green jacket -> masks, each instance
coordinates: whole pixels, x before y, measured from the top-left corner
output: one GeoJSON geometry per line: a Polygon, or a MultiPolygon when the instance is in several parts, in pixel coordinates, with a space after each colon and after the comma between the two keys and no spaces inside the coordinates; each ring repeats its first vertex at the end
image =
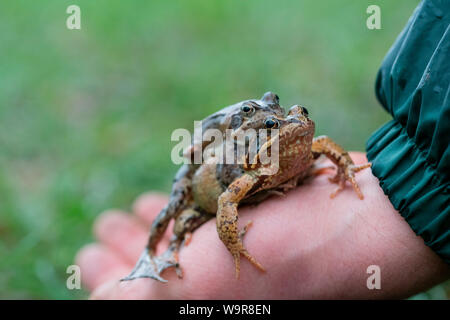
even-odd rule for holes
{"type": "Polygon", "coordinates": [[[375,132],[367,142],[367,155],[373,166],[373,174],[380,180],[380,185],[394,206],[417,234],[423,238],[426,244],[448,263],[450,263],[450,138],[450,0],[424,0],[419,5],[385,58],[379,71],[376,82],[376,95],[382,105],[394,118],[375,132]]]}

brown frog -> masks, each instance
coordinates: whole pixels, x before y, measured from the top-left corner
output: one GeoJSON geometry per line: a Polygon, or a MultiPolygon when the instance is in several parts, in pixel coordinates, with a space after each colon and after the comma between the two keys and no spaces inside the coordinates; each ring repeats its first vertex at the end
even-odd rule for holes
{"type": "MultiPolygon", "coordinates": [[[[200,207],[195,205],[193,189],[193,177],[197,170],[201,169],[204,165],[190,164],[182,165],[175,176],[168,204],[161,211],[152,224],[148,244],[131,274],[123,280],[128,280],[140,277],[148,277],[165,282],[159,275],[161,271],[170,266],[178,266],[177,252],[186,234],[190,234],[198,226],[213,217],[200,207]],[[162,257],[153,257],[157,245],[165,232],[171,219],[176,220],[173,231],[174,237],[168,250],[162,257]]],[[[267,116],[273,115],[278,116],[283,116],[284,110],[279,103],[279,98],[275,93],[267,92],[259,99],[245,100],[224,108],[202,120],[202,130],[203,134],[208,129],[217,129],[223,132],[227,129],[238,130],[254,129],[261,128],[267,116]]],[[[200,141],[194,140],[183,156],[193,159],[196,152],[200,152],[212,142],[202,139],[200,141]]],[[[177,267],[177,273],[181,275],[181,269],[177,267]]]]}
{"type": "Polygon", "coordinates": [[[154,257],[153,252],[156,242],[152,240],[152,235],[156,235],[160,238],[162,234],[158,224],[166,214],[164,210],[160,213],[152,227],[148,250],[144,251],[132,272],[125,280],[143,277],[147,277],[166,282],[159,274],[168,267],[174,267],[180,278],[182,274],[178,261],[178,251],[187,235],[216,215],[217,230],[220,238],[234,258],[236,277],[239,277],[241,254],[249,260],[254,266],[263,271],[265,270],[247,251],[243,245],[242,239],[250,224],[239,230],[237,225],[238,215],[237,209],[240,204],[257,203],[274,193],[283,193],[294,187],[313,172],[314,160],[323,154],[333,161],[337,168],[337,174],[329,181],[338,183],[338,189],[330,196],[333,197],[345,187],[345,181],[349,181],[360,199],[364,198],[355,180],[355,173],[370,166],[370,162],[363,165],[355,165],[347,153],[329,138],[325,136],[314,138],[315,123],[309,118],[306,108],[297,105],[292,107],[286,117],[276,114],[267,115],[260,127],[277,132],[274,136],[260,146],[255,157],[251,160],[247,154],[243,165],[233,164],[219,165],[212,160],[194,169],[189,176],[185,175],[184,185],[190,185],[189,189],[182,189],[183,194],[176,196],[177,188],[173,190],[171,198],[182,198],[184,202],[171,217],[175,218],[174,235],[166,252],[159,257],[154,257]],[[270,151],[273,145],[278,145],[279,161],[266,163],[259,161],[263,152],[270,151]]]}

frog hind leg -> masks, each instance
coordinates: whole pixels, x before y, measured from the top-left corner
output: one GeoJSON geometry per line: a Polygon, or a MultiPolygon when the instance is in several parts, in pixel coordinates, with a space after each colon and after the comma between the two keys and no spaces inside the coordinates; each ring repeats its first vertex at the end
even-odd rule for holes
{"type": "Polygon", "coordinates": [[[312,145],[312,151],[315,158],[318,158],[322,153],[328,158],[338,167],[336,175],[328,180],[333,183],[338,183],[338,188],[329,196],[333,198],[341,191],[345,188],[345,181],[349,181],[357,195],[362,200],[364,197],[355,179],[355,173],[367,168],[371,167],[371,163],[367,163],[359,165],[355,165],[348,153],[342,147],[326,136],[321,136],[314,138],[312,145]]]}
{"type": "Polygon", "coordinates": [[[214,217],[214,216],[199,208],[189,208],[185,210],[176,218],[173,230],[173,235],[168,248],[162,255],[154,258],[154,260],[158,274],[169,268],[174,267],[178,277],[182,279],[183,273],[179,262],[178,253],[183,244],[186,245],[190,241],[192,233],[199,227],[214,217]]]}
{"type": "Polygon", "coordinates": [[[242,241],[242,238],[251,224],[250,222],[242,231],[239,231],[237,223],[238,219],[238,215],[237,208],[239,203],[246,195],[251,190],[252,190],[258,181],[258,179],[248,174],[244,174],[243,176],[229,185],[225,192],[220,195],[218,202],[218,209],[216,217],[217,229],[220,238],[232,255],[234,260],[236,278],[239,278],[240,270],[240,256],[241,254],[249,260],[255,267],[264,272],[265,270],[259,262],[253,257],[249,253],[245,248],[242,241]]]}
{"type": "Polygon", "coordinates": [[[178,253],[186,238],[190,234],[207,221],[214,217],[214,216],[199,209],[188,208],[182,211],[182,212],[175,220],[172,238],[166,251],[159,256],[153,256],[147,248],[141,255],[135,267],[129,275],[120,281],[132,280],[138,278],[151,278],[162,282],[166,282],[168,281],[161,277],[161,273],[168,268],[174,267],[179,278],[182,278],[182,271],[179,262],[178,253]]]}
{"type": "Polygon", "coordinates": [[[165,206],[154,220],[151,227],[149,240],[148,241],[147,247],[151,255],[155,251],[156,247],[166,230],[171,219],[175,219],[180,213],[192,203],[192,178],[195,168],[191,165],[183,165],[178,171],[174,179],[174,180],[168,204],[165,206]]]}
{"type": "Polygon", "coordinates": [[[159,266],[155,260],[154,254],[157,245],[164,234],[171,219],[175,219],[192,201],[191,191],[192,177],[195,167],[191,165],[183,165],[178,171],[175,177],[168,204],[163,208],[153,222],[151,228],[147,247],[142,253],[135,266],[129,275],[121,280],[132,280],[138,278],[151,278],[163,282],[167,282],[166,280],[160,277],[158,270],[159,266]]]}

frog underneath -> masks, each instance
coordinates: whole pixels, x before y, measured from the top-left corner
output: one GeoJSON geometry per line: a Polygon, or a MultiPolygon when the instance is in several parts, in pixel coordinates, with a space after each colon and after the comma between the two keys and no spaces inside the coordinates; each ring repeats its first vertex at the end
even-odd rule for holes
{"type": "MultiPolygon", "coordinates": [[[[279,112],[267,112],[259,117],[260,121],[253,124],[253,128],[263,128],[277,133],[260,146],[254,159],[246,158],[244,164],[220,164],[213,159],[197,166],[191,165],[180,169],[174,184],[168,206],[171,210],[163,209],[154,222],[151,229],[149,243],[131,273],[124,280],[147,277],[166,282],[159,274],[167,268],[174,267],[178,276],[183,277],[177,254],[183,243],[187,244],[190,234],[201,225],[215,216],[219,237],[233,257],[236,277],[239,277],[241,255],[247,258],[254,266],[264,272],[263,266],[244,248],[242,239],[250,224],[242,230],[238,230],[238,206],[242,204],[256,204],[273,194],[283,193],[297,186],[300,182],[313,173],[315,160],[321,155],[328,157],[337,167],[337,173],[330,181],[338,184],[338,188],[331,194],[332,198],[345,187],[345,182],[349,180],[359,198],[364,198],[355,180],[355,173],[363,169],[370,167],[370,163],[355,165],[346,151],[326,136],[314,137],[315,124],[309,117],[306,108],[296,105],[290,109],[286,118],[279,112]],[[152,254],[171,218],[175,219],[172,239],[166,252],[157,257],[152,254]],[[278,162],[263,164],[259,159],[262,153],[270,149],[277,142],[279,153],[278,162]]],[[[247,120],[239,125],[246,126],[253,121],[247,120]]]]}

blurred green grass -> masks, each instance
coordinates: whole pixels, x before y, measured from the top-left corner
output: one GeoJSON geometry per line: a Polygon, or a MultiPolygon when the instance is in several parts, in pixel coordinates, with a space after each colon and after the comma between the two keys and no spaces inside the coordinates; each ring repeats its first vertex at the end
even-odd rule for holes
{"type": "MultiPolygon", "coordinates": [[[[66,289],[66,271],[79,247],[93,240],[90,226],[101,211],[113,207],[127,210],[135,197],[147,190],[169,191],[172,177],[177,168],[170,162],[170,133],[177,128],[193,129],[193,121],[198,120],[226,105],[248,98],[256,98],[268,90],[278,92],[284,106],[300,103],[307,106],[317,124],[317,134],[329,134],[350,150],[363,150],[368,135],[390,118],[376,102],[373,89],[376,72],[383,58],[418,2],[409,0],[385,1],[263,1],[257,0],[237,1],[164,1],[50,0],[40,1],[13,0],[0,2],[0,298],[70,299],[87,297],[85,291],[66,289]],[[370,31],[365,27],[366,9],[369,4],[379,4],[382,11],[382,29],[370,31]],[[68,30],[65,25],[67,5],[79,4],[82,14],[82,30],[68,30]]],[[[420,297],[445,298],[449,289],[440,285],[437,289],[420,297]]]]}

